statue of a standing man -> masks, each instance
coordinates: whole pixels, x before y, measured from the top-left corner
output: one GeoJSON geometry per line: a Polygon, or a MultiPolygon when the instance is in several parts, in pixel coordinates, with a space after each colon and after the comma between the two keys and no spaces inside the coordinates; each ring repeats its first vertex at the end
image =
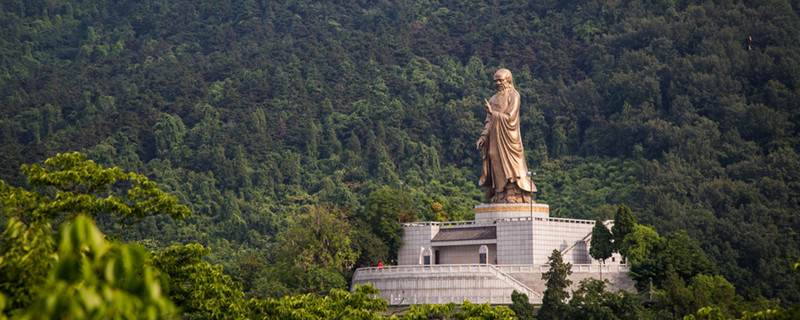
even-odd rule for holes
{"type": "Polygon", "coordinates": [[[484,129],[477,143],[477,147],[483,151],[483,164],[479,185],[486,188],[486,198],[492,198],[492,203],[531,203],[531,193],[536,191],[536,187],[528,176],[521,139],[519,114],[520,100],[519,93],[514,89],[512,76],[510,71],[506,69],[500,69],[494,75],[493,81],[497,91],[488,101],[484,100],[487,113],[484,129]]]}

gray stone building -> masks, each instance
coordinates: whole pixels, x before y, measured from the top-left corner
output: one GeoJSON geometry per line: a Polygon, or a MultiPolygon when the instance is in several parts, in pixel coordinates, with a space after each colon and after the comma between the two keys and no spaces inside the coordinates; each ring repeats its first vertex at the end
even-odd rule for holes
{"type": "MultiPolygon", "coordinates": [[[[475,207],[475,220],[452,222],[417,222],[404,224],[404,243],[398,254],[398,265],[357,269],[352,280],[353,285],[370,283],[380,290],[380,296],[392,305],[403,305],[425,303],[460,303],[466,300],[474,303],[511,304],[511,292],[516,290],[527,294],[532,303],[540,303],[546,286],[540,275],[548,270],[547,260],[554,249],[560,251],[564,261],[572,264],[572,290],[576,289],[580,280],[587,278],[605,279],[611,282],[610,290],[621,289],[633,291],[633,282],[627,275],[628,268],[616,253],[604,263],[591,258],[589,254],[591,235],[595,222],[590,220],[553,218],[549,217],[549,206],[545,204],[526,203],[522,204],[483,204],[475,207]]],[[[609,229],[614,221],[605,221],[609,229]]]]}

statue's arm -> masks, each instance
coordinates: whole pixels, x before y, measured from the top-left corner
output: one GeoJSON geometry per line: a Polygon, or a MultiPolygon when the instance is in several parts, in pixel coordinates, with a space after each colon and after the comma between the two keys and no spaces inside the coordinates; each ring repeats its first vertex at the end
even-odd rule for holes
{"type": "Polygon", "coordinates": [[[477,149],[481,149],[486,142],[488,138],[487,138],[490,126],[491,116],[491,114],[487,113],[486,119],[484,121],[484,128],[477,142],[476,143],[476,147],[477,149]]]}
{"type": "Polygon", "coordinates": [[[485,98],[485,106],[487,113],[486,117],[484,121],[484,128],[476,144],[476,149],[481,149],[486,143],[492,117],[492,111],[491,104],[485,98]]]}

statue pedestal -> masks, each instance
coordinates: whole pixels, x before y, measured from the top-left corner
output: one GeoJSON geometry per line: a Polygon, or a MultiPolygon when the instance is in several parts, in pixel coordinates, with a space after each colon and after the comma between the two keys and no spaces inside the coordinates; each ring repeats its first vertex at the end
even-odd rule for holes
{"type": "Polygon", "coordinates": [[[476,222],[480,222],[489,223],[498,219],[517,218],[549,218],[549,205],[537,203],[500,203],[498,204],[480,204],[475,206],[475,218],[476,222]]]}

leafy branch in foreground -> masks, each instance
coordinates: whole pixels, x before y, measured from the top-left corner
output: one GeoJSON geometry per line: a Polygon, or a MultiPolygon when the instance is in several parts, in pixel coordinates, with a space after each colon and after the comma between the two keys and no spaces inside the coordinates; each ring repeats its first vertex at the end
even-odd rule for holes
{"type": "Polygon", "coordinates": [[[147,264],[150,255],[143,247],[106,240],[103,233],[95,226],[90,218],[81,215],[63,226],[59,237],[57,253],[58,260],[49,271],[47,279],[36,292],[38,292],[30,307],[24,309],[15,314],[11,319],[84,319],[95,318],[118,319],[124,318],[137,319],[162,319],[174,314],[178,311],[168,297],[163,294],[157,277],[158,271],[147,264]]]}
{"type": "Polygon", "coordinates": [[[143,248],[105,240],[105,236],[91,221],[103,214],[116,216],[119,223],[129,226],[144,217],[165,214],[174,219],[187,217],[191,214],[187,207],[177,204],[177,199],[157,188],[155,183],[140,174],[125,173],[119,168],[105,169],[79,153],[58,155],[45,161],[44,166],[23,165],[22,169],[32,190],[10,186],[0,179],[0,204],[5,222],[0,249],[0,288],[7,297],[5,313],[19,315],[31,314],[34,309],[45,313],[35,313],[34,317],[59,316],[63,310],[84,310],[74,316],[80,318],[91,315],[113,315],[119,312],[138,312],[156,306],[157,312],[145,311],[149,314],[172,313],[171,301],[161,296],[159,283],[151,281],[155,272],[144,266],[150,261],[149,255],[143,248]],[[98,306],[104,299],[117,298],[124,302],[131,295],[138,295],[149,302],[118,304],[123,302],[106,303],[104,307],[98,306]],[[66,221],[60,235],[54,233],[52,223],[61,220],[66,221]]]}
{"type": "MultiPolygon", "coordinates": [[[[21,208],[34,209],[28,213],[32,216],[41,216],[45,218],[53,218],[62,213],[66,213],[71,217],[80,214],[87,214],[96,219],[101,213],[113,214],[118,219],[118,223],[127,228],[149,216],[164,214],[173,219],[182,219],[192,215],[186,206],[177,203],[177,198],[159,189],[156,184],[143,175],[131,172],[126,174],[118,167],[107,169],[90,160],[86,160],[86,155],[77,152],[66,154],[58,154],[44,162],[44,166],[32,165],[23,165],[22,169],[26,176],[29,185],[44,192],[32,192],[29,197],[37,203],[32,207],[26,206],[21,208]],[[51,199],[42,193],[47,193],[48,189],[56,189],[55,196],[51,199]],[[123,186],[122,190],[112,190],[112,186],[123,186]]],[[[18,216],[26,211],[16,211],[18,216]]]]}

